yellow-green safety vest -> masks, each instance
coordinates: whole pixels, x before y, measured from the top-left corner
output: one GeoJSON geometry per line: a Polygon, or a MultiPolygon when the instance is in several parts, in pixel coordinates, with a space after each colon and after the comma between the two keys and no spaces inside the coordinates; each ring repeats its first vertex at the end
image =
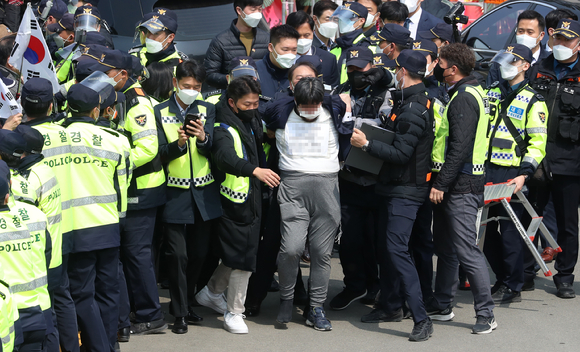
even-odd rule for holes
{"type": "MultiPolygon", "coordinates": [[[[177,65],[184,61],[176,48],[176,51],[170,55],[158,61],[161,62],[166,62],[170,63],[173,67],[174,71],[174,76],[177,65]]],[[[148,63],[148,60],[146,56],[147,50],[145,46],[140,48],[136,48],[129,51],[130,54],[139,58],[143,67],[146,67],[148,63]]]]}
{"type": "Polygon", "coordinates": [[[4,281],[5,279],[2,267],[0,265],[0,338],[2,345],[2,351],[12,352],[14,350],[15,334],[15,329],[14,322],[19,319],[19,313],[12,293],[9,284],[4,281]]]}
{"type": "Polygon", "coordinates": [[[517,94],[508,107],[502,106],[500,88],[496,87],[488,90],[487,94],[490,104],[497,106],[496,111],[491,122],[491,134],[493,138],[490,142],[491,148],[490,162],[499,166],[514,167],[519,167],[522,162],[528,162],[537,168],[545,156],[545,151],[547,140],[547,129],[548,109],[543,99],[538,99],[537,94],[527,83],[517,94]],[[500,115],[500,109],[507,111],[506,119],[508,117],[523,139],[527,141],[528,146],[525,155],[517,155],[516,149],[517,145],[514,138],[506,126],[505,121],[498,122],[500,115]]]}
{"type": "MultiPolygon", "coordinates": [[[[196,143],[197,139],[187,143],[188,153],[185,154],[169,162],[167,169],[168,176],[167,181],[167,186],[188,189],[193,181],[194,187],[202,187],[214,182],[214,178],[211,172],[211,166],[209,160],[198,152],[196,143]]],[[[169,112],[169,104],[166,107],[160,110],[162,127],[168,142],[172,142],[179,139],[179,129],[183,124],[178,117],[169,112]]],[[[197,103],[198,112],[202,116],[201,120],[205,126],[207,110],[206,106],[197,103]]]]}
{"type": "Polygon", "coordinates": [[[436,173],[440,171],[445,161],[447,139],[449,132],[449,125],[448,121],[445,117],[445,104],[436,98],[433,98],[433,107],[435,127],[434,135],[435,133],[434,143],[432,151],[432,171],[436,173]],[[437,138],[438,135],[444,136],[441,138],[437,138]]]}
{"type": "MultiPolygon", "coordinates": [[[[225,173],[225,179],[220,186],[220,194],[229,200],[235,203],[244,203],[247,199],[250,187],[250,182],[249,177],[240,177],[225,173]]],[[[214,127],[220,127],[226,129],[231,135],[234,142],[234,146],[237,156],[242,159],[248,160],[245,150],[238,132],[237,130],[230,126],[222,123],[215,123],[214,127]]]]}

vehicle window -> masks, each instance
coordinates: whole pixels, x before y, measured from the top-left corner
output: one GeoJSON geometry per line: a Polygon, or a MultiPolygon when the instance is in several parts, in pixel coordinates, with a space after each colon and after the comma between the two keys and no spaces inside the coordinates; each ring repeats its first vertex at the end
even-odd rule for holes
{"type": "Polygon", "coordinates": [[[480,21],[470,28],[465,40],[467,45],[476,49],[484,49],[499,50],[504,47],[510,35],[514,33],[518,15],[529,7],[529,3],[520,2],[504,6],[486,16],[480,21]]]}

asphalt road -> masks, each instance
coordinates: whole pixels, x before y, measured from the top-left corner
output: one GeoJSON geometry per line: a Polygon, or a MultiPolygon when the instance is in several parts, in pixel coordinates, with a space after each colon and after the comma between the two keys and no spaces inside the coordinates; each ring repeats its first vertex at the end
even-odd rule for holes
{"type": "MultiPolygon", "coordinates": [[[[535,291],[522,293],[522,302],[496,307],[495,312],[498,328],[490,335],[473,335],[470,330],[475,321],[472,296],[470,291],[458,291],[454,308],[455,318],[450,322],[434,322],[434,334],[427,342],[409,342],[407,338],[413,326],[411,319],[393,323],[367,324],[360,322],[360,317],[370,311],[371,307],[355,302],[343,311],[333,311],[327,308],[327,316],[332,322],[333,330],[329,332],[319,332],[305,326],[300,309],[296,308],[293,319],[286,330],[275,330],[274,324],[279,302],[279,293],[270,293],[263,304],[260,317],[245,319],[250,331],[248,335],[234,335],[222,329],[223,317],[205,307],[200,307],[195,311],[205,318],[199,325],[190,325],[188,334],[174,335],[169,328],[164,334],[131,337],[130,342],[121,344],[122,352],[143,351],[347,351],[465,351],[580,351],[580,298],[564,300],[555,296],[556,289],[551,278],[537,276],[535,291]]],[[[329,300],[342,290],[342,270],[336,254],[332,260],[332,270],[329,291],[329,300]]],[[[159,290],[167,323],[172,325],[173,319],[168,312],[168,290],[159,290]]],[[[308,276],[308,267],[302,263],[304,276],[308,276]]],[[[576,282],[575,288],[580,294],[580,286],[576,282]]],[[[553,263],[547,266],[554,272],[553,263]]]]}

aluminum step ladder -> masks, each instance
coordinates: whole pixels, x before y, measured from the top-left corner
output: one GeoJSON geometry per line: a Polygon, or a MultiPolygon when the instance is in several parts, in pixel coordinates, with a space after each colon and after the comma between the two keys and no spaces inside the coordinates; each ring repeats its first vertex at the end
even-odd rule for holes
{"type": "Polygon", "coordinates": [[[513,200],[514,203],[522,203],[532,219],[528,229],[525,229],[510,204],[514,195],[515,184],[509,185],[506,183],[493,184],[489,183],[485,185],[484,194],[484,206],[479,208],[477,218],[477,228],[478,234],[477,243],[482,251],[487,225],[490,222],[501,220],[511,220],[515,225],[522,238],[546,277],[553,275],[546,265],[533,242],[533,241],[539,229],[544,238],[558,253],[562,251],[561,247],[556,242],[542,221],[543,217],[538,216],[536,212],[521,190],[515,193],[516,199],[513,200]],[[489,208],[499,204],[503,206],[510,217],[503,217],[499,216],[488,218],[489,208]]]}

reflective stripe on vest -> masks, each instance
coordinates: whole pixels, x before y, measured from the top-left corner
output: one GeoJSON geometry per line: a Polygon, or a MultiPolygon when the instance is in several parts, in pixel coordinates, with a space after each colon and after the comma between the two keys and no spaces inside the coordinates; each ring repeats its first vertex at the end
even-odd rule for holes
{"type": "MultiPolygon", "coordinates": [[[[247,199],[250,187],[250,182],[248,177],[239,177],[230,174],[226,174],[225,179],[220,186],[220,194],[234,203],[244,203],[247,199]]],[[[222,123],[215,123],[214,127],[220,127],[226,129],[232,136],[237,156],[245,160],[248,160],[248,158],[240,137],[238,131],[230,126],[222,123]]]]}
{"type": "MultiPolygon", "coordinates": [[[[211,172],[211,167],[207,158],[198,153],[195,141],[188,142],[187,153],[169,162],[167,169],[168,171],[167,186],[188,189],[193,181],[194,187],[202,187],[214,182],[214,178],[211,172]]],[[[175,116],[170,116],[169,108],[167,107],[161,111],[161,118],[162,126],[168,141],[175,141],[179,139],[179,134],[178,129],[182,126],[182,122],[175,116]]],[[[198,110],[202,117],[202,121],[205,125],[205,115],[207,112],[206,106],[198,105],[198,110]]]]}

